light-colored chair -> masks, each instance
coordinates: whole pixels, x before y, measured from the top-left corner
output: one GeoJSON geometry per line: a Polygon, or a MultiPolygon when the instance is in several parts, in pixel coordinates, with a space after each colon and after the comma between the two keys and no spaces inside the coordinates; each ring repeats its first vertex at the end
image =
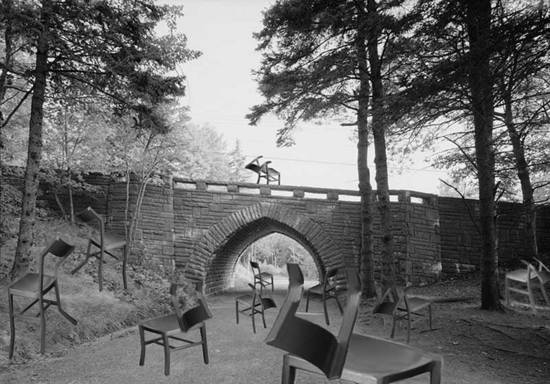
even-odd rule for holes
{"type": "Polygon", "coordinates": [[[337,337],[325,328],[295,315],[303,292],[303,276],[298,264],[287,264],[289,275],[289,291],[273,326],[266,339],[266,343],[287,352],[283,358],[282,384],[294,384],[297,369],[323,376],[329,380],[338,379],[360,384],[373,383],[390,383],[429,372],[431,384],[439,384],[441,379],[442,358],[407,345],[372,336],[354,333],[353,330],[357,316],[360,297],[360,286],[359,277],[356,271],[347,271],[347,299],[342,322],[337,337]]]}
{"type": "Polygon", "coordinates": [[[532,263],[524,260],[521,260],[526,267],[525,269],[520,269],[509,272],[505,274],[505,296],[506,304],[510,306],[511,298],[511,292],[516,293],[521,295],[528,296],[530,307],[535,314],[536,311],[535,288],[539,288],[543,296],[547,306],[550,306],[550,300],[547,292],[545,286],[550,284],[550,270],[543,262],[535,258],[534,261],[538,264],[536,268],[532,263]]]}

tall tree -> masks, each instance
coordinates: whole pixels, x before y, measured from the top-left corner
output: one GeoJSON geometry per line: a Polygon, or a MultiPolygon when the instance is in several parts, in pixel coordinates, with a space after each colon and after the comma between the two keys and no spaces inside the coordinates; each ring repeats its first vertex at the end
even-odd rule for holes
{"type": "Polygon", "coordinates": [[[168,76],[169,71],[175,69],[177,63],[196,57],[197,53],[187,49],[184,36],[171,34],[161,38],[155,37],[154,30],[158,23],[170,15],[182,11],[173,7],[155,5],[152,1],[125,0],[117,1],[42,0],[38,2],[24,0],[15,21],[24,20],[26,24],[19,25],[19,30],[31,42],[29,50],[35,58],[34,70],[27,75],[32,84],[32,92],[27,164],[19,236],[12,276],[16,275],[28,265],[32,240],[37,188],[37,178],[42,152],[43,107],[49,81],[62,87],[80,82],[109,96],[120,110],[134,110],[143,115],[152,114],[155,104],[164,99],[183,94],[183,76],[168,76]]]}

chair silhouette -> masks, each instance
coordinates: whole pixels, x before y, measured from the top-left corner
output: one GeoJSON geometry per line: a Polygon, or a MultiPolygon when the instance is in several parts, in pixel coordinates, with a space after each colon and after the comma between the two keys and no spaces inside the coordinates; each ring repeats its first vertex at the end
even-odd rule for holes
{"type": "Polygon", "coordinates": [[[271,164],[271,161],[266,161],[260,164],[259,160],[264,156],[258,156],[246,165],[245,168],[254,171],[258,176],[257,181],[258,185],[262,179],[265,179],[267,184],[270,184],[270,182],[277,182],[280,186],[280,172],[273,168],[268,165],[271,164]]]}
{"type": "Polygon", "coordinates": [[[409,295],[410,287],[403,288],[399,287],[393,287],[386,290],[373,310],[374,314],[380,314],[392,316],[392,328],[390,337],[394,339],[396,323],[401,320],[407,320],[407,343],[410,343],[410,333],[413,316],[425,316],[422,311],[427,310],[428,316],[429,329],[432,330],[432,307],[433,301],[423,298],[409,295]]]}
{"type": "Polygon", "coordinates": [[[544,286],[550,282],[550,270],[543,262],[535,258],[533,260],[539,264],[536,268],[532,263],[524,260],[521,260],[526,267],[525,269],[519,269],[506,273],[505,278],[505,296],[506,304],[510,306],[510,293],[513,292],[528,296],[530,306],[533,312],[536,313],[536,303],[534,293],[534,288],[539,288],[541,291],[547,305],[550,306],[550,300],[544,286]]]}
{"type": "Polygon", "coordinates": [[[272,292],[274,291],[273,274],[266,272],[261,272],[261,270],[258,262],[250,261],[250,263],[254,277],[253,285],[256,287],[256,285],[260,285],[260,293],[262,293],[264,287],[271,285],[272,292]]]}
{"type": "Polygon", "coordinates": [[[77,214],[77,217],[85,224],[96,232],[98,232],[98,236],[94,234],[89,237],[85,259],[71,271],[72,275],[82,268],[88,261],[91,257],[95,257],[98,261],[98,277],[99,291],[102,291],[103,283],[103,273],[102,269],[104,261],[104,253],[119,261],[121,259],[112,252],[118,249],[122,249],[122,272],[124,289],[127,289],[126,266],[127,265],[128,251],[127,243],[125,239],[110,233],[105,233],[105,225],[102,217],[94,210],[90,206],[83,211],[77,214]],[[92,252],[92,246],[97,250],[92,252]]]}
{"type": "Polygon", "coordinates": [[[300,317],[296,317],[296,311],[299,305],[303,290],[303,276],[298,264],[287,264],[289,275],[289,291],[274,324],[265,341],[269,345],[279,348],[287,352],[283,358],[282,384],[294,384],[297,369],[324,376],[329,380],[340,379],[358,383],[390,383],[429,372],[431,384],[441,383],[441,371],[442,361],[440,357],[434,356],[404,344],[367,335],[352,333],[356,321],[360,297],[360,282],[356,271],[346,270],[347,282],[347,300],[341,326],[337,337],[325,328],[300,317]]]}
{"type": "Polygon", "coordinates": [[[170,292],[172,304],[175,309],[174,313],[141,322],[138,326],[141,349],[139,365],[143,367],[145,359],[146,346],[153,343],[163,346],[164,352],[164,371],[165,375],[170,375],[170,357],[171,349],[175,351],[185,349],[196,346],[202,346],[203,358],[205,364],[209,364],[206,328],[205,321],[213,316],[212,315],[205,299],[201,292],[198,292],[198,305],[185,311],[182,311],[176,294],[178,285],[173,283],[170,287],[170,292]],[[194,341],[183,338],[188,332],[199,327],[201,338],[199,341],[194,341]],[[147,340],[145,337],[145,331],[156,334],[154,338],[147,340]],[[169,341],[176,340],[175,344],[169,341]]]}
{"type": "Polygon", "coordinates": [[[17,316],[36,319],[36,317],[40,317],[40,353],[44,355],[45,349],[45,334],[46,328],[45,311],[52,305],[57,306],[59,312],[70,322],[75,326],[78,322],[63,310],[60,298],[58,282],[58,269],[71,253],[75,247],[60,239],[55,239],[49,246],[44,249],[39,258],[39,269],[38,273],[27,273],[23,276],[12,283],[8,286],[10,333],[9,359],[13,358],[15,338],[15,317],[17,316]],[[34,300],[24,308],[19,314],[15,314],[14,307],[14,296],[21,296],[34,300]],[[52,255],[58,259],[55,265],[54,275],[45,274],[45,260],[47,255],[52,255]],[[36,304],[40,307],[37,315],[25,315],[23,314],[36,304]],[[45,297],[46,294],[53,289],[55,293],[55,300],[45,297]]]}
{"type": "Polygon", "coordinates": [[[336,277],[338,273],[338,268],[330,268],[326,273],[323,278],[323,282],[314,286],[307,290],[306,295],[306,313],[309,309],[310,295],[316,296],[320,296],[322,301],[326,324],[329,325],[329,318],[327,308],[327,301],[330,299],[334,299],[338,306],[340,313],[343,313],[343,309],[341,304],[338,298],[338,293],[336,277]]]}
{"type": "Polygon", "coordinates": [[[252,284],[248,284],[252,290],[252,294],[248,294],[237,296],[235,299],[236,319],[236,323],[239,324],[239,313],[243,313],[251,317],[253,332],[256,333],[255,315],[260,313],[264,328],[266,328],[264,310],[277,307],[275,301],[270,297],[263,297],[252,284]],[[244,308],[240,308],[240,304],[244,305],[244,308]]]}

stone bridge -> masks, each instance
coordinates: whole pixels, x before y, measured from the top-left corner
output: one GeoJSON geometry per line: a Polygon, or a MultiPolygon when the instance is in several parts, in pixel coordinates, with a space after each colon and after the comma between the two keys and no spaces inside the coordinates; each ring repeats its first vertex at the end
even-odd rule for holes
{"type": "MultiPolygon", "coordinates": [[[[142,210],[139,237],[152,253],[161,258],[174,259],[178,267],[182,268],[190,279],[204,282],[206,293],[215,293],[228,287],[238,258],[248,246],[264,236],[274,233],[281,233],[297,241],[311,254],[320,272],[331,266],[356,266],[360,247],[360,198],[357,191],[244,183],[227,183],[175,179],[163,186],[149,185],[142,210]]],[[[436,196],[406,191],[393,191],[391,197],[397,260],[397,267],[401,275],[412,281],[430,281],[436,279],[441,267],[437,204],[436,196]]],[[[119,206],[123,183],[117,183],[112,188],[108,205],[115,227],[117,213],[121,213],[119,206]]],[[[375,250],[380,247],[379,235],[375,237],[375,250]]],[[[375,216],[374,224],[375,232],[379,221],[375,216]]]]}

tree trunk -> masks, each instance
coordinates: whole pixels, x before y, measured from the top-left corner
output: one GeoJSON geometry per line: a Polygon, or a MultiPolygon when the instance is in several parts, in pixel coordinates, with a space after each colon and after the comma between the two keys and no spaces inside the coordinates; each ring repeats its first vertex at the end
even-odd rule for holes
{"type": "MultiPolygon", "coordinates": [[[[6,22],[4,36],[4,64],[0,73],[0,105],[2,105],[6,94],[8,73],[11,70],[13,62],[12,33],[11,17],[8,16],[6,22]]],[[[4,148],[2,131],[3,129],[4,117],[0,108],[0,151],[4,148]]],[[[11,0],[4,0],[4,8],[6,13],[10,13],[12,9],[13,1],[11,0]]]]}
{"type": "Polygon", "coordinates": [[[365,18],[365,14],[362,1],[357,1],[356,5],[358,13],[358,32],[355,44],[358,63],[360,82],[358,92],[358,110],[357,114],[358,136],[358,155],[357,159],[358,167],[359,190],[361,198],[361,235],[360,258],[359,263],[362,282],[362,293],[365,298],[372,297],[376,295],[374,283],[374,255],[372,221],[373,216],[372,197],[372,187],[370,181],[370,172],[367,161],[368,149],[368,119],[367,121],[370,88],[367,64],[367,52],[365,44],[366,39],[365,18]]]}
{"type": "Polygon", "coordinates": [[[29,127],[29,135],[27,161],[24,182],[24,190],[18,241],[14,261],[10,275],[13,279],[29,266],[31,249],[33,242],[33,230],[35,219],[36,201],[38,189],[38,178],[43,144],[42,137],[43,107],[48,73],[49,25],[51,6],[50,0],[43,0],[41,14],[42,28],[38,37],[35,70],[35,79],[31,105],[31,111],[29,127]]]}
{"type": "Polygon", "coordinates": [[[383,107],[384,91],[381,74],[381,67],[378,49],[378,40],[380,35],[379,24],[375,22],[379,19],[376,0],[368,0],[367,5],[368,17],[371,22],[368,29],[367,40],[368,53],[370,68],[370,79],[372,86],[372,128],[375,153],[377,207],[380,214],[382,235],[382,251],[381,255],[382,267],[381,283],[384,290],[395,285],[396,280],[395,271],[395,263],[393,251],[394,243],[392,228],[390,204],[385,132],[386,128],[383,113],[383,107]]]}
{"type": "Polygon", "coordinates": [[[498,284],[498,256],[496,247],[495,194],[495,171],[494,144],[492,139],[493,129],[493,116],[494,108],[493,101],[489,51],[491,18],[491,0],[463,0],[466,7],[466,24],[470,47],[470,61],[468,71],[468,79],[471,96],[475,135],[475,145],[479,187],[480,215],[480,227],[482,239],[481,270],[481,309],[496,310],[501,308],[498,284]]]}
{"type": "Polygon", "coordinates": [[[524,215],[525,219],[525,241],[527,254],[524,256],[531,257],[536,257],[538,253],[536,230],[536,209],[534,201],[533,190],[530,178],[530,174],[527,161],[525,155],[523,142],[516,128],[513,117],[512,104],[512,98],[510,94],[504,95],[505,111],[505,123],[512,145],[518,178],[520,181],[522,191],[524,215]]]}

